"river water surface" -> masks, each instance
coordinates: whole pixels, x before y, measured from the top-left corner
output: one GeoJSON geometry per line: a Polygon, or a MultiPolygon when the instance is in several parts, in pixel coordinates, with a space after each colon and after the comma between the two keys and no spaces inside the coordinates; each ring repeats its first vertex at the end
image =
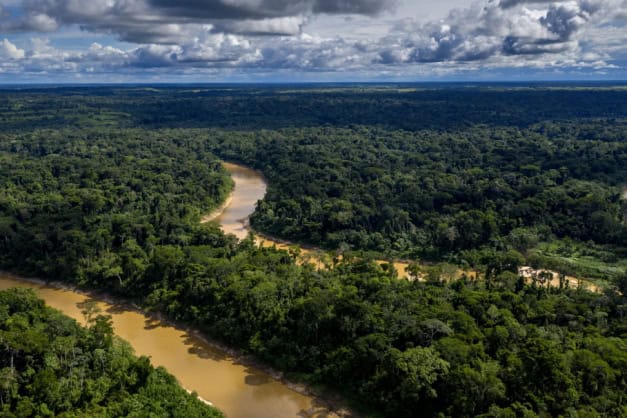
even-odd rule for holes
{"type": "Polygon", "coordinates": [[[265,196],[267,187],[266,181],[260,173],[247,167],[235,164],[225,162],[223,166],[229,172],[234,183],[234,189],[227,201],[227,205],[202,220],[204,222],[213,220],[219,223],[223,231],[227,233],[233,234],[240,239],[245,239],[249,231],[248,222],[248,218],[255,210],[257,201],[261,200],[265,196]]]}
{"type": "MultiPolygon", "coordinates": [[[[245,238],[251,230],[249,226],[248,218],[254,212],[257,202],[265,196],[267,184],[264,178],[259,172],[244,166],[225,162],[224,167],[230,173],[234,183],[234,189],[225,206],[214,213],[204,218],[201,222],[215,221],[219,223],[224,232],[234,234],[240,239],[245,238]]],[[[287,250],[292,244],[265,236],[255,235],[256,244],[266,247],[274,247],[287,250]]],[[[322,251],[302,248],[300,250],[301,255],[313,255],[308,261],[322,269],[322,263],[316,260],[316,255],[322,251]]],[[[401,277],[407,277],[408,263],[394,262],[393,264],[401,277]]],[[[387,261],[380,260],[379,264],[387,263],[387,261]]]]}
{"type": "MultiPolygon", "coordinates": [[[[185,388],[197,392],[200,397],[212,403],[231,418],[255,418],[320,417],[335,416],[310,397],[300,394],[260,370],[240,364],[233,357],[210,345],[193,333],[150,318],[135,310],[129,309],[124,305],[111,304],[97,299],[101,308],[112,316],[115,333],[130,343],[137,354],[149,356],[155,366],[163,366],[180,381],[185,388]]],[[[260,174],[247,168],[231,164],[224,164],[235,180],[235,188],[227,205],[218,213],[213,216],[227,233],[232,233],[243,239],[248,233],[246,220],[255,208],[255,203],[265,195],[266,183],[260,174]]],[[[0,290],[12,287],[25,287],[33,289],[50,306],[83,323],[84,319],[81,313],[81,305],[88,300],[95,300],[81,293],[0,274],[0,290]]]]}
{"type": "Polygon", "coordinates": [[[193,333],[150,318],[139,312],[120,305],[107,303],[77,292],[5,275],[0,275],[0,290],[15,287],[24,287],[33,289],[47,304],[84,324],[81,308],[83,302],[97,300],[101,309],[112,316],[115,333],[130,343],[137,354],[149,356],[154,366],[164,366],[186,388],[197,392],[200,397],[211,402],[229,417],[236,418],[267,417],[319,417],[330,416],[324,408],[315,406],[316,402],[312,398],[299,394],[260,370],[240,364],[233,357],[210,345],[193,333]]]}

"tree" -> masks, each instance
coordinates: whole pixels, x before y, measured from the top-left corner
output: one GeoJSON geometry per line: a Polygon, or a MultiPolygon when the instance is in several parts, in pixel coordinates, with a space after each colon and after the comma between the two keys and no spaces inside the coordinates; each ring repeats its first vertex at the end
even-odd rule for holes
{"type": "Polygon", "coordinates": [[[1,369],[0,370],[0,389],[2,392],[0,395],[0,404],[3,408],[6,402],[10,402],[17,392],[18,384],[15,368],[6,367],[1,369]]]}
{"type": "Polygon", "coordinates": [[[427,347],[415,347],[401,352],[395,349],[390,349],[390,367],[398,386],[392,390],[398,393],[399,402],[404,403],[404,407],[411,411],[411,405],[417,405],[422,400],[433,398],[437,396],[435,385],[438,379],[443,378],[448,373],[449,367],[449,363],[440,358],[438,354],[434,349],[427,347]]]}

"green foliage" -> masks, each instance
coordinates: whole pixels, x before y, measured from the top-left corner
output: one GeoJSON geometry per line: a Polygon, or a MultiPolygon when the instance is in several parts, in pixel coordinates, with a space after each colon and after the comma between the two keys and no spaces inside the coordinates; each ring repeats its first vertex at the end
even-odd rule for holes
{"type": "MultiPolygon", "coordinates": [[[[143,306],[192,325],[284,371],[343,392],[360,404],[386,416],[522,417],[547,416],[626,416],[626,276],[614,271],[618,291],[600,295],[573,289],[549,289],[526,284],[516,275],[517,266],[536,257],[575,256],[550,246],[560,242],[595,250],[588,256],[622,266],[625,227],[618,186],[625,178],[625,93],[490,89],[437,89],[400,94],[388,91],[297,91],[200,89],[198,94],[167,88],[154,91],[105,89],[3,94],[0,112],[5,128],[0,135],[0,267],[65,280],[133,297],[143,306]],[[256,228],[291,239],[335,248],[345,256],[322,260],[330,269],[296,265],[297,248],[289,252],[257,248],[250,239],[239,243],[213,225],[198,225],[200,214],[214,208],[225,196],[231,185],[213,154],[260,168],[269,180],[270,188],[252,220],[256,228]],[[489,280],[464,279],[449,283],[443,279],[455,268],[450,264],[412,268],[412,275],[427,274],[428,282],[398,280],[394,270],[352,255],[350,250],[368,250],[379,254],[440,259],[482,266],[489,280]]],[[[57,319],[78,333],[43,331],[30,313],[44,309],[38,301],[24,296],[10,305],[0,304],[2,364],[0,375],[1,398],[18,416],[53,415],[75,406],[91,415],[139,415],[175,408],[195,408],[166,390],[171,378],[134,357],[111,335],[109,322],[95,313],[89,331],[57,319]],[[73,346],[79,345],[84,374],[67,374],[73,346]],[[14,379],[10,358],[28,371],[14,379]]],[[[182,416],[193,416],[193,409],[180,409],[182,416]]]]}
{"type": "Polygon", "coordinates": [[[231,186],[231,181],[213,156],[199,151],[200,141],[182,140],[175,142],[160,134],[141,131],[128,131],[114,137],[105,132],[73,131],[43,131],[27,135],[0,135],[0,258],[0,268],[18,270],[24,273],[55,278],[73,279],[82,284],[95,284],[124,288],[126,283],[143,274],[151,251],[156,245],[173,244],[188,244],[199,238],[200,232],[189,227],[200,220],[200,215],[216,207],[226,196],[231,186]]]}
{"type": "Polygon", "coordinates": [[[580,128],[603,128],[609,135],[607,139],[579,138],[568,128],[559,133],[546,133],[553,125],[547,123],[526,128],[474,126],[460,131],[393,131],[365,126],[344,129],[325,127],[289,129],[271,132],[212,132],[208,139],[216,153],[228,159],[236,159],[262,170],[270,185],[267,196],[260,204],[251,221],[254,227],[271,235],[328,248],[346,245],[351,249],[372,251],[406,258],[439,259],[458,255],[464,251],[480,248],[499,250],[513,248],[527,255],[542,241],[564,238],[601,245],[617,257],[625,257],[620,246],[627,242],[627,227],[624,222],[618,187],[627,177],[627,146],[621,135],[626,129],[625,121],[612,123],[588,120],[580,122],[580,128]]]}
{"type": "MultiPolygon", "coordinates": [[[[191,271],[180,270],[173,275],[160,263],[162,275],[153,277],[153,292],[147,300],[151,307],[163,310],[171,317],[191,323],[230,344],[242,347],[278,368],[339,389],[360,402],[390,416],[412,416],[418,409],[426,415],[475,416],[501,408],[516,411],[523,405],[531,412],[555,416],[583,408],[607,416],[623,416],[627,411],[623,395],[627,368],[625,298],[617,294],[595,295],[579,290],[547,289],[524,285],[515,291],[495,280],[490,290],[482,282],[420,283],[393,279],[376,264],[340,262],[332,270],[316,271],[312,268],[294,266],[287,252],[241,247],[230,261],[217,258],[194,263],[191,271]]],[[[177,265],[190,266],[196,251],[188,247],[177,265]]]]}
{"type": "Polygon", "coordinates": [[[566,239],[541,244],[531,252],[529,259],[530,263],[559,271],[565,274],[581,277],[590,277],[615,280],[627,271],[627,249],[624,245],[619,247],[615,246],[599,245],[591,241],[584,243],[566,239]]]}
{"type": "Polygon", "coordinates": [[[0,416],[7,417],[54,416],[83,416],[106,417],[135,416],[222,417],[218,411],[205,405],[178,385],[175,379],[162,368],[153,368],[146,357],[136,358],[127,343],[114,337],[109,317],[101,315],[91,316],[87,328],[79,326],[76,322],[45,306],[43,302],[35,297],[34,292],[21,289],[11,289],[0,293],[0,416]]]}

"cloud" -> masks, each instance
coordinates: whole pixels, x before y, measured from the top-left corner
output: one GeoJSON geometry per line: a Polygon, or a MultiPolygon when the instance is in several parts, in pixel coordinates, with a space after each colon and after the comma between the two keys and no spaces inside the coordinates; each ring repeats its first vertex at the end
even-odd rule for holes
{"type": "Polygon", "coordinates": [[[315,13],[344,14],[353,14],[376,15],[395,6],[396,1],[392,0],[317,0],[312,2],[312,8],[315,13]]]}
{"type": "Polygon", "coordinates": [[[396,4],[396,0],[253,0],[148,0],[149,4],[157,9],[166,10],[178,16],[191,18],[200,16],[211,19],[256,19],[271,18],[309,14],[353,14],[376,15],[390,9],[396,4]]]}
{"type": "Polygon", "coordinates": [[[555,5],[552,4],[548,10],[546,15],[540,19],[540,23],[552,33],[556,35],[558,40],[569,40],[579,29],[585,25],[590,18],[590,13],[583,8],[578,3],[572,2],[555,5]]]}
{"type": "Polygon", "coordinates": [[[0,14],[0,30],[8,33],[28,31],[50,32],[56,30],[59,26],[76,24],[89,31],[116,35],[120,40],[134,42],[177,43],[181,38],[170,34],[172,27],[187,27],[181,33],[211,25],[216,31],[257,35],[298,34],[307,16],[318,14],[358,14],[374,16],[392,8],[397,0],[92,0],[88,1],[70,0],[24,0],[19,15],[0,14]]]}
{"type": "Polygon", "coordinates": [[[500,56],[557,54],[577,51],[580,47],[580,36],[583,29],[610,16],[614,17],[618,2],[614,0],[590,0],[555,2],[520,0],[502,0],[483,3],[475,3],[467,9],[455,9],[441,22],[420,23],[413,20],[406,21],[396,28],[396,32],[384,39],[379,61],[386,64],[444,62],[458,62],[495,59],[500,56]]]}
{"type": "MultiPolygon", "coordinates": [[[[29,47],[19,49],[7,39],[0,43],[0,56],[12,62],[0,65],[0,72],[19,71],[73,73],[181,74],[190,72],[212,74],[235,72],[258,73],[284,71],[307,73],[440,74],[498,68],[571,68],[604,69],[617,67],[616,57],[626,57],[623,11],[627,9],[627,0],[572,0],[553,2],[525,0],[482,0],[462,9],[453,9],[443,20],[424,22],[409,18],[388,23],[390,32],[366,37],[352,37],[348,30],[342,35],[322,37],[307,32],[312,15],[323,20],[327,14],[358,14],[374,16],[392,8],[396,2],[385,0],[137,0],[23,0],[21,12],[10,17],[8,10],[0,11],[0,31],[11,32],[26,31],[53,32],[66,25],[77,25],[86,31],[111,35],[133,44],[121,47],[103,46],[100,40],[85,50],[58,50],[46,38],[35,38],[29,47]]],[[[350,28],[352,20],[335,17],[350,28]]],[[[375,18],[363,17],[358,21],[366,22],[375,18]]]]}
{"type": "Polygon", "coordinates": [[[215,22],[212,26],[212,32],[232,33],[250,35],[273,35],[277,36],[286,35],[296,35],[301,33],[303,25],[305,24],[306,20],[303,16],[271,18],[259,20],[245,19],[247,20],[224,20],[215,22]]]}
{"type": "Polygon", "coordinates": [[[544,0],[500,0],[499,4],[500,6],[501,7],[505,9],[509,8],[523,4],[536,3],[544,3],[542,4],[550,3],[550,1],[544,0]]]}
{"type": "Polygon", "coordinates": [[[555,42],[552,40],[516,37],[508,36],[503,41],[501,51],[503,54],[512,55],[528,55],[551,54],[555,54],[577,49],[578,45],[576,42],[555,42]]]}
{"type": "Polygon", "coordinates": [[[25,54],[24,50],[16,47],[15,45],[5,38],[0,43],[0,58],[5,59],[12,59],[12,60],[24,58],[25,54]]]}

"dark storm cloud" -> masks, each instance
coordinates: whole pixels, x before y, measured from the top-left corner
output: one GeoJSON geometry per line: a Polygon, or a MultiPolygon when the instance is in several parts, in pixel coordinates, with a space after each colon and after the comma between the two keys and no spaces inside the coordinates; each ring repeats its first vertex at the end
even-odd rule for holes
{"type": "Polygon", "coordinates": [[[375,15],[389,9],[394,6],[397,0],[229,0],[148,0],[149,4],[157,9],[167,10],[174,15],[192,18],[202,17],[214,19],[258,19],[291,16],[310,13],[323,14],[352,14],[375,15]]]}
{"type": "Polygon", "coordinates": [[[349,13],[353,14],[376,15],[393,7],[397,3],[396,0],[318,0],[313,2],[312,10],[316,13],[343,14],[349,13]]]}
{"type": "Polygon", "coordinates": [[[534,55],[564,52],[573,46],[563,42],[557,42],[552,40],[507,36],[502,43],[502,52],[506,55],[534,55]]]}
{"type": "Polygon", "coordinates": [[[213,32],[235,33],[253,35],[294,35],[299,33],[308,16],[319,14],[350,14],[375,15],[391,8],[398,0],[91,0],[87,1],[67,0],[23,0],[21,13],[17,15],[0,14],[0,32],[10,33],[28,31],[51,32],[64,25],[75,24],[89,31],[116,35],[120,40],[137,43],[180,43],[203,25],[211,25],[213,32]]]}

